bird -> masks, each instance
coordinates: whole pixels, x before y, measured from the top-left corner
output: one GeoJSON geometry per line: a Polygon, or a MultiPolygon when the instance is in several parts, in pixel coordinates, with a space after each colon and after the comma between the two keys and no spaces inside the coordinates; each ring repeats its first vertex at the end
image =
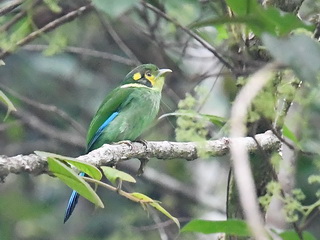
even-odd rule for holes
{"type": "MultiPolygon", "coordinates": [[[[92,120],[88,129],[86,141],[87,145],[86,149],[86,153],[98,148],[107,143],[109,144],[124,141],[135,141],[142,133],[154,120],[159,111],[161,96],[166,74],[173,71],[169,69],[159,69],[155,64],[148,64],[143,64],[135,68],[127,74],[122,82],[105,97],[92,120]]],[[[64,219],[64,224],[69,219],[78,201],[79,195],[74,189],[67,204],[64,219]]],[[[85,175],[82,171],[79,175],[83,176],[85,175]]]]}

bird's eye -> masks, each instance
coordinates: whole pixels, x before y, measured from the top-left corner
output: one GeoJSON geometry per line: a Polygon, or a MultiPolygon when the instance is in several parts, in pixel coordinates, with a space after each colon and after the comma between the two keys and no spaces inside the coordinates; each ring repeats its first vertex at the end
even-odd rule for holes
{"type": "Polygon", "coordinates": [[[144,75],[144,76],[147,81],[147,85],[151,84],[152,87],[155,83],[155,77],[150,71],[146,71],[144,75]]]}

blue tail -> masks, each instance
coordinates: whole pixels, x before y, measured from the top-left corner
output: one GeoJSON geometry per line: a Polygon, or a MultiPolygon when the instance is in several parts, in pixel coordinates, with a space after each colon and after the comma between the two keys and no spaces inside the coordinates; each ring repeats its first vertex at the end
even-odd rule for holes
{"type": "MultiPolygon", "coordinates": [[[[94,144],[101,135],[105,129],[110,123],[112,121],[116,118],[119,113],[120,112],[114,112],[106,119],[96,132],[88,144],[86,153],[91,152],[89,151],[93,150],[93,146],[94,144]]],[[[64,223],[69,219],[72,214],[75,207],[78,201],[79,195],[76,191],[73,191],[69,200],[66,210],[64,219],[64,223]]],[[[84,176],[86,174],[82,172],[78,175],[80,176],[84,176]]]]}
{"type": "MultiPolygon", "coordinates": [[[[76,191],[73,190],[73,191],[70,197],[66,210],[64,219],[64,223],[69,219],[72,214],[75,207],[78,201],[79,195],[76,191]]],[[[83,176],[86,174],[82,172],[78,174],[80,175],[78,176],[83,176]]]]}

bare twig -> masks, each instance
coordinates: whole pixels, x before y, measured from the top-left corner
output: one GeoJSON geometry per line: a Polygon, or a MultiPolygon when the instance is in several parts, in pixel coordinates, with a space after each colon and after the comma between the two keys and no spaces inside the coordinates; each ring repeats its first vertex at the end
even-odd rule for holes
{"type": "Polygon", "coordinates": [[[21,5],[24,1],[25,0],[14,0],[16,1],[12,1],[3,6],[0,10],[0,16],[2,16],[9,12],[13,10],[17,7],[21,5]]]}
{"type": "Polygon", "coordinates": [[[135,55],[128,46],[124,43],[120,37],[114,29],[109,21],[107,20],[96,10],[97,11],[95,11],[102,25],[111,36],[117,44],[122,51],[133,61],[134,61],[136,65],[140,65],[141,63],[135,55]]]}
{"type": "MultiPolygon", "coordinates": [[[[196,190],[195,187],[178,180],[175,178],[169,175],[150,167],[146,167],[141,177],[147,181],[160,188],[160,189],[164,189],[182,197],[194,203],[200,204],[204,206],[215,210],[223,214],[224,212],[224,208],[222,203],[220,199],[213,199],[206,195],[200,194],[195,194],[196,190]]],[[[136,167],[130,163],[126,163],[124,168],[132,171],[136,171],[136,167]]]]}
{"type": "Polygon", "coordinates": [[[84,138],[80,135],[75,134],[70,132],[58,129],[46,123],[36,116],[25,110],[21,109],[17,110],[19,111],[12,112],[12,114],[22,120],[25,124],[26,125],[44,135],[49,138],[56,139],[60,141],[61,142],[72,145],[78,147],[84,147],[85,146],[84,141],[85,143],[84,138]]]}
{"type": "MultiPolygon", "coordinates": [[[[166,141],[160,142],[147,142],[147,150],[144,143],[134,142],[129,147],[126,143],[110,145],[106,144],[100,148],[93,151],[85,155],[78,157],[78,159],[96,166],[117,164],[116,163],[134,158],[143,158],[172,159],[182,158],[188,161],[194,160],[199,157],[197,152],[201,149],[201,153],[205,153],[209,156],[222,156],[228,154],[230,146],[232,142],[241,142],[248,152],[254,152],[258,151],[257,145],[254,139],[250,137],[246,137],[242,138],[224,138],[217,140],[207,141],[206,143],[200,144],[196,142],[170,142],[166,141]]],[[[20,155],[12,157],[4,156],[0,156],[0,178],[4,178],[10,173],[17,173],[26,172],[34,174],[47,173],[47,167],[46,160],[34,154],[28,155],[20,155]]],[[[278,150],[280,143],[277,137],[273,135],[271,131],[267,131],[266,133],[256,135],[255,137],[261,147],[265,150],[278,150]]],[[[66,138],[65,141],[70,139],[66,138]]]]}
{"type": "Polygon", "coordinates": [[[169,240],[169,237],[165,230],[165,227],[161,224],[161,220],[158,214],[159,213],[154,210],[155,209],[150,209],[149,212],[153,220],[158,227],[156,229],[158,232],[160,236],[160,239],[163,240],[169,240]]]}
{"type": "MultiPolygon", "coordinates": [[[[120,63],[125,64],[131,66],[136,66],[135,62],[133,60],[126,58],[113,54],[105,52],[98,51],[90,49],[78,47],[70,46],[68,46],[63,49],[64,52],[66,52],[83,55],[88,56],[95,57],[120,63]]],[[[23,49],[31,51],[41,51],[45,50],[50,46],[46,45],[42,45],[36,44],[38,45],[33,45],[29,44],[21,48],[23,49]]]]}
{"type": "Polygon", "coordinates": [[[70,123],[73,128],[78,131],[81,135],[85,136],[86,132],[86,131],[83,126],[76,121],[72,118],[65,112],[57,107],[53,105],[44,104],[33,100],[23,96],[9,88],[4,85],[0,83],[0,87],[2,88],[16,98],[21,100],[27,104],[41,110],[49,112],[55,113],[65,120],[69,123],[70,123]]]}
{"type": "MultiPolygon", "coordinates": [[[[30,42],[41,35],[42,34],[50,31],[58,27],[67,22],[69,22],[73,20],[77,17],[83,14],[89,10],[92,9],[92,3],[89,4],[81,7],[75,10],[70,12],[63,16],[49,23],[43,27],[31,33],[27,36],[16,43],[16,47],[20,47],[30,42]]],[[[0,58],[4,58],[10,54],[10,51],[7,50],[0,53],[0,58]]]]}
{"type": "Polygon", "coordinates": [[[135,197],[129,193],[125,191],[124,191],[106,183],[104,183],[95,179],[93,179],[88,177],[84,177],[82,178],[88,182],[94,183],[98,185],[114,192],[116,192],[120,195],[132,201],[139,203],[148,203],[148,201],[142,200],[138,198],[135,197]]]}
{"type": "Polygon", "coordinates": [[[244,214],[252,231],[254,238],[258,240],[266,240],[269,239],[265,230],[257,199],[257,195],[249,160],[248,152],[243,141],[239,140],[246,134],[246,118],[249,106],[254,98],[272,77],[273,71],[279,67],[275,64],[268,64],[262,69],[255,73],[249,80],[237,96],[231,111],[231,137],[239,137],[232,141],[230,149],[235,178],[238,188],[241,205],[244,211],[244,214]]]}
{"type": "MultiPolygon", "coordinates": [[[[175,225],[175,224],[170,218],[169,220],[163,221],[160,223],[149,225],[144,226],[134,227],[135,230],[142,231],[153,231],[157,229],[158,229],[159,225],[162,227],[167,227],[171,225],[175,225]]],[[[178,219],[180,223],[184,222],[188,222],[192,220],[192,218],[190,217],[180,217],[182,218],[178,218],[178,219]]]]}
{"type": "Polygon", "coordinates": [[[25,11],[22,11],[18,13],[11,19],[0,27],[0,32],[4,32],[6,31],[17,22],[25,16],[26,16],[27,12],[27,11],[23,10],[25,11]]]}
{"type": "Polygon", "coordinates": [[[162,17],[168,21],[172,22],[175,25],[191,36],[197,41],[204,47],[214,55],[218,60],[230,70],[233,72],[233,67],[221,56],[220,55],[210,44],[205,41],[195,33],[183,26],[178,22],[174,19],[168,16],[168,15],[161,11],[157,8],[150,4],[143,1],[142,0],[142,4],[146,6],[149,9],[162,17]]]}

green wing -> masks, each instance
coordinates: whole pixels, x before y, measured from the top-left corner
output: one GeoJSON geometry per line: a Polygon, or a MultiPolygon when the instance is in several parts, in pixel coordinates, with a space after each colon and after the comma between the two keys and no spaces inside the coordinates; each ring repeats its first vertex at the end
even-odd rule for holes
{"type": "Polygon", "coordinates": [[[112,114],[119,112],[120,110],[130,102],[130,94],[133,92],[134,88],[122,88],[118,87],[108,94],[105,99],[104,99],[97,112],[92,120],[90,125],[89,128],[87,136],[87,147],[89,144],[92,145],[90,143],[97,133],[99,129],[106,121],[108,119],[112,116],[112,114]]]}

